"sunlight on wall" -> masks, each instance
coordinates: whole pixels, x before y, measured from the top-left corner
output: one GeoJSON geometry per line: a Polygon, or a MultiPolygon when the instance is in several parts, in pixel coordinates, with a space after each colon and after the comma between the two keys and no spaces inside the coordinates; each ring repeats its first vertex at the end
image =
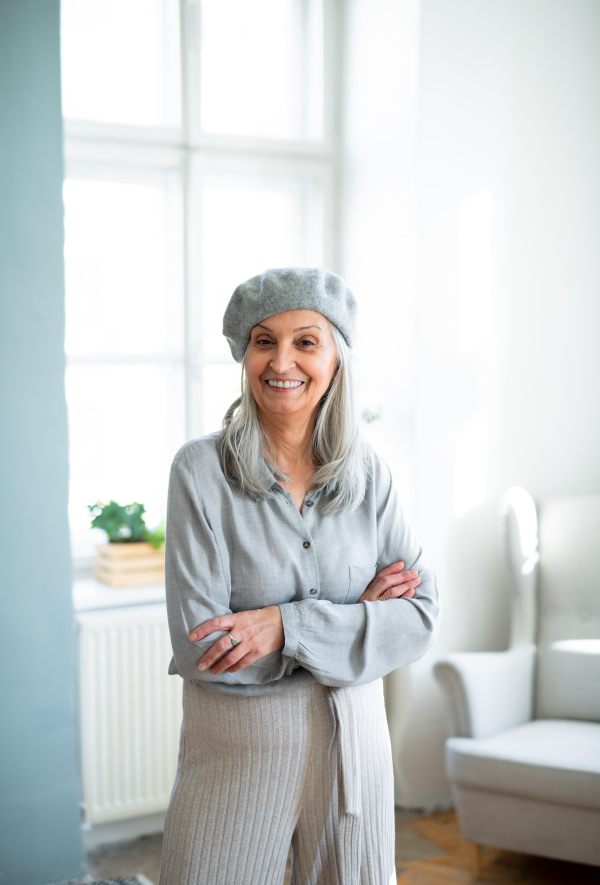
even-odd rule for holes
{"type": "Polygon", "coordinates": [[[485,501],[486,495],[487,464],[488,428],[487,418],[479,416],[460,429],[456,435],[455,442],[455,456],[453,508],[455,516],[458,518],[485,501]]]}
{"type": "Polygon", "coordinates": [[[579,654],[594,655],[600,655],[600,639],[577,639],[573,640],[564,640],[556,641],[550,644],[550,648],[554,651],[579,654]]]}
{"type": "Polygon", "coordinates": [[[459,222],[458,271],[458,339],[457,344],[459,354],[466,355],[481,346],[489,338],[491,322],[491,303],[492,259],[491,248],[492,196],[490,191],[482,191],[465,201],[460,208],[459,222]]]}
{"type": "MultiPolygon", "coordinates": [[[[457,349],[460,356],[467,356],[482,347],[490,338],[491,324],[492,252],[491,248],[492,196],[488,189],[477,193],[462,203],[459,213],[457,319],[457,349]]],[[[455,439],[453,512],[457,518],[486,501],[488,421],[480,415],[457,431],[455,439]]]]}

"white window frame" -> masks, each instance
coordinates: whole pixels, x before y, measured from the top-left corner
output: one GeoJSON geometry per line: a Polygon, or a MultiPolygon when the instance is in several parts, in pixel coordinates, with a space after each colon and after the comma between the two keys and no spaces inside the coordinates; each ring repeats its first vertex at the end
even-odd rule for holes
{"type": "MultiPolygon", "coordinates": [[[[340,76],[341,0],[323,0],[324,66],[324,127],[322,140],[291,141],[204,133],[199,129],[200,89],[197,54],[192,27],[197,20],[200,0],[180,0],[182,123],[180,127],[148,127],[67,119],[63,123],[64,141],[65,177],[119,180],[131,172],[132,178],[146,170],[170,170],[180,176],[183,197],[182,228],[183,266],[182,270],[185,334],[183,353],[151,357],[154,363],[183,359],[185,392],[185,438],[192,438],[203,433],[202,379],[204,366],[232,362],[231,358],[211,354],[202,343],[202,281],[197,251],[192,246],[201,240],[200,220],[203,180],[208,176],[226,175],[263,178],[294,177],[308,189],[313,188],[322,195],[317,207],[323,242],[310,242],[315,227],[310,218],[305,218],[306,264],[320,263],[334,270],[339,269],[340,254],[339,231],[340,105],[340,76]]],[[[89,574],[92,562],[91,551],[74,548],[74,566],[78,575],[89,574]]],[[[68,364],[94,361],[95,357],[66,356],[68,364]]],[[[98,356],[98,362],[123,362],[123,357],[98,356]]]]}

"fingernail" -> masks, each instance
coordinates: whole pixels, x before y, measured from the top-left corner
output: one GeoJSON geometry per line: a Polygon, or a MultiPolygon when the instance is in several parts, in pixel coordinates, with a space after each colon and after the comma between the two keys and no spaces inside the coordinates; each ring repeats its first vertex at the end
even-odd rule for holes
{"type": "Polygon", "coordinates": [[[190,640],[192,641],[196,641],[197,637],[197,635],[195,632],[190,635],[190,640]]]}
{"type": "Polygon", "coordinates": [[[208,666],[204,663],[200,663],[198,666],[198,669],[202,671],[206,669],[207,667],[208,666]]]}

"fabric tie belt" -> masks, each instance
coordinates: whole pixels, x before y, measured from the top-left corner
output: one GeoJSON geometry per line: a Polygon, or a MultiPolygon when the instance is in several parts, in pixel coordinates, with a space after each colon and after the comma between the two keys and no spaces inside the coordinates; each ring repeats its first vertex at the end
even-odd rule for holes
{"type": "Polygon", "coordinates": [[[342,788],[343,806],[346,814],[358,818],[362,811],[361,794],[361,762],[359,750],[359,726],[353,689],[339,688],[330,688],[330,692],[333,702],[338,722],[338,747],[342,788]]]}
{"type": "MultiPolygon", "coordinates": [[[[342,866],[340,882],[344,885],[360,885],[362,829],[363,824],[362,773],[366,760],[361,757],[361,717],[369,717],[369,708],[375,701],[374,684],[344,688],[329,687],[329,691],[335,711],[339,768],[341,804],[335,838],[338,850],[337,855],[342,866]]],[[[390,875],[389,885],[395,885],[396,880],[395,868],[390,875]]]]}
{"type": "Polygon", "coordinates": [[[339,770],[339,776],[341,780],[341,805],[338,824],[335,835],[341,867],[341,884],[346,885],[359,885],[360,881],[362,828],[361,777],[361,760],[359,750],[359,723],[357,713],[357,688],[337,688],[331,687],[330,694],[336,715],[339,770]]]}

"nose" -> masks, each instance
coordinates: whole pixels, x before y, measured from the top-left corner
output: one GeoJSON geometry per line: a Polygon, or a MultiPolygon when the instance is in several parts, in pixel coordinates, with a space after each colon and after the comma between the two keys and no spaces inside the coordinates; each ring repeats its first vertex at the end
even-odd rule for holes
{"type": "Polygon", "coordinates": [[[270,366],[276,374],[281,375],[290,370],[295,364],[292,346],[284,341],[277,344],[275,353],[270,362],[270,366]]]}

